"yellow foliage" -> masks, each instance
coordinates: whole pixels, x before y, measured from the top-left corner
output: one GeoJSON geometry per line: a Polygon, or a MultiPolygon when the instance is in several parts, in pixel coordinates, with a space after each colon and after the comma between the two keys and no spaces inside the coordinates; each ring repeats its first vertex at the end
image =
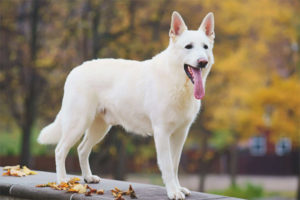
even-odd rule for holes
{"type": "Polygon", "coordinates": [[[215,13],[216,23],[215,64],[213,67],[211,76],[208,78],[207,89],[207,94],[205,98],[204,126],[212,131],[223,130],[228,130],[242,138],[248,138],[265,130],[271,131],[271,138],[275,140],[283,136],[288,136],[295,142],[300,139],[300,77],[296,73],[297,58],[296,54],[291,47],[297,40],[297,31],[296,27],[299,23],[297,15],[298,1],[285,2],[276,0],[249,1],[241,1],[231,0],[225,1],[209,0],[203,2],[203,10],[208,11],[212,11],[215,13]]]}
{"type": "MultiPolygon", "coordinates": [[[[135,1],[135,6],[129,7],[133,1],[100,1],[92,0],[85,3],[77,1],[71,4],[67,1],[63,1],[59,4],[49,1],[46,6],[41,7],[41,19],[38,37],[39,46],[35,66],[41,77],[49,82],[46,88],[50,98],[45,98],[41,111],[52,117],[56,114],[59,108],[47,105],[60,105],[62,93],[58,95],[57,91],[62,92],[63,84],[67,75],[71,69],[86,60],[97,57],[118,57],[141,60],[151,57],[166,47],[169,40],[168,33],[170,22],[170,13],[174,10],[180,11],[189,29],[197,29],[206,13],[213,12],[215,17],[215,27],[216,37],[214,50],[215,62],[207,82],[206,95],[204,99],[204,110],[201,125],[213,132],[225,130],[226,134],[233,133],[243,138],[247,138],[264,130],[270,131],[273,139],[283,136],[290,136],[295,142],[299,137],[300,112],[299,91],[299,54],[296,50],[300,30],[299,1],[295,0],[286,1],[278,0],[245,0],[241,1],[235,0],[222,1],[218,0],[184,0],[166,1],[162,0],[152,1],[135,1]],[[168,5],[163,6],[167,1],[168,5]]],[[[8,58],[11,62],[12,68],[10,72],[13,77],[19,77],[20,72],[17,63],[26,63],[30,57],[28,38],[18,32],[18,15],[16,11],[19,5],[17,1],[2,1],[0,9],[3,31],[12,32],[16,37],[10,38],[9,47],[3,46],[3,50],[9,49],[8,58]]],[[[22,107],[22,96],[20,90],[15,90],[16,108],[22,107]]],[[[20,78],[13,78],[10,83],[10,88],[16,88],[23,83],[20,78]]],[[[113,145],[109,150],[110,154],[117,155],[117,150],[113,145]]],[[[0,71],[0,82],[5,81],[6,77],[4,73],[0,71]]]]}

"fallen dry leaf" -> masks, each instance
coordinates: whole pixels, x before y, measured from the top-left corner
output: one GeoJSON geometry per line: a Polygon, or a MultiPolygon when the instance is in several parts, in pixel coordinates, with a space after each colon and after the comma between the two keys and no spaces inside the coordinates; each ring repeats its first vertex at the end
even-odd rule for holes
{"type": "Polygon", "coordinates": [[[132,187],[132,185],[130,185],[128,190],[129,194],[132,199],[136,199],[137,197],[135,192],[132,187]]]}
{"type": "Polygon", "coordinates": [[[40,184],[35,186],[38,187],[49,187],[56,190],[63,190],[68,192],[73,193],[85,194],[87,196],[91,196],[93,192],[94,193],[99,195],[103,195],[104,194],[104,190],[99,190],[92,188],[86,184],[83,185],[79,183],[80,179],[76,177],[73,178],[72,178],[67,182],[61,182],[58,186],[55,182],[51,182],[46,184],[40,184]]]}
{"type": "Polygon", "coordinates": [[[3,170],[7,171],[8,170],[13,169],[20,170],[20,165],[15,165],[17,166],[7,166],[3,167],[3,170]]]}
{"type": "Polygon", "coordinates": [[[36,187],[49,187],[49,185],[47,184],[40,184],[36,185],[36,187]]]}
{"type": "Polygon", "coordinates": [[[118,196],[118,193],[116,191],[112,190],[111,191],[113,196],[116,197],[118,196]]]}
{"type": "Polygon", "coordinates": [[[87,190],[88,188],[89,192],[93,193],[97,193],[97,189],[91,188],[91,187],[87,185],[87,190]]]}
{"type": "Polygon", "coordinates": [[[9,176],[10,174],[10,170],[8,170],[8,171],[3,173],[2,176],[9,176]]]}
{"type": "Polygon", "coordinates": [[[121,196],[123,195],[128,195],[133,199],[137,198],[137,197],[134,190],[133,189],[131,185],[130,184],[128,191],[123,191],[116,187],[112,190],[111,189],[112,194],[115,198],[115,200],[122,200],[125,199],[121,196]]]}
{"type": "Polygon", "coordinates": [[[85,194],[85,196],[92,196],[92,192],[91,191],[87,191],[85,194]]]}
{"type": "MultiPolygon", "coordinates": [[[[74,193],[85,194],[85,196],[92,196],[93,193],[100,195],[102,195],[104,194],[104,190],[98,190],[93,188],[86,184],[83,185],[79,183],[80,179],[75,177],[66,182],[62,182],[58,185],[54,182],[50,182],[46,184],[40,184],[35,186],[38,187],[48,187],[52,188],[56,190],[64,190],[68,192],[74,193]]],[[[113,200],[125,200],[123,197],[123,195],[129,195],[131,199],[137,198],[137,197],[134,190],[133,191],[132,185],[129,185],[129,189],[127,191],[123,191],[116,187],[115,188],[111,190],[112,194],[113,195],[115,199],[113,200]]]]}
{"type": "Polygon", "coordinates": [[[122,196],[122,195],[123,194],[119,193],[114,200],[125,200],[122,196]]]}
{"type": "Polygon", "coordinates": [[[15,176],[19,177],[26,176],[26,173],[20,170],[11,169],[9,170],[8,170],[10,174],[10,176],[15,176]]]}
{"type": "Polygon", "coordinates": [[[102,195],[104,194],[104,190],[103,189],[101,190],[97,190],[96,192],[97,194],[102,195]]]}
{"type": "Polygon", "coordinates": [[[1,174],[4,176],[12,176],[21,177],[29,175],[33,175],[37,174],[37,173],[31,170],[25,166],[24,165],[21,169],[20,165],[15,165],[17,166],[6,166],[2,169],[6,171],[8,171],[1,174]]]}
{"type": "Polygon", "coordinates": [[[85,184],[86,185],[79,184],[77,184],[73,186],[69,189],[68,188],[68,192],[79,193],[81,194],[87,192],[87,185],[85,184]]]}
{"type": "Polygon", "coordinates": [[[36,172],[31,170],[25,166],[23,166],[22,171],[27,175],[35,175],[38,173],[36,172]]]}
{"type": "Polygon", "coordinates": [[[68,182],[69,184],[73,184],[81,180],[79,179],[81,178],[75,177],[71,178],[68,182]]]}
{"type": "Polygon", "coordinates": [[[70,186],[69,185],[69,184],[65,182],[61,182],[57,187],[60,189],[58,190],[68,190],[70,186]]]}

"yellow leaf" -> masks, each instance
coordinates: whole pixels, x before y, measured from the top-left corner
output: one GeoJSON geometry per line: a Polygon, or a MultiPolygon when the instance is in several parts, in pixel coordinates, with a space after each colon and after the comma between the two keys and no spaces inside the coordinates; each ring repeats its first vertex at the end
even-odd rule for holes
{"type": "Polygon", "coordinates": [[[37,174],[37,173],[31,170],[25,166],[23,166],[22,171],[23,172],[27,175],[33,175],[37,174]]]}
{"type": "Polygon", "coordinates": [[[87,190],[87,185],[77,184],[76,185],[72,187],[72,188],[67,191],[69,192],[80,193],[81,194],[86,192],[87,190]]]}

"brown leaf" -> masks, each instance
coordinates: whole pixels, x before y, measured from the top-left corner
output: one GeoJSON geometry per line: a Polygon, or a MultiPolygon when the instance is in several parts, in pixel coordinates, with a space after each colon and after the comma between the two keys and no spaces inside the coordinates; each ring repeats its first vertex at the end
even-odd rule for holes
{"type": "Polygon", "coordinates": [[[39,184],[34,187],[49,187],[49,185],[47,184],[39,184]]]}
{"type": "Polygon", "coordinates": [[[87,192],[86,191],[85,196],[92,196],[92,194],[91,190],[87,192]]]}
{"type": "MultiPolygon", "coordinates": [[[[101,195],[105,194],[104,193],[104,190],[98,190],[91,187],[87,185],[88,184],[83,185],[77,182],[81,179],[75,177],[70,180],[71,181],[65,182],[61,182],[58,186],[55,182],[51,182],[47,184],[40,184],[35,186],[38,187],[49,187],[56,190],[64,190],[71,193],[77,193],[84,194],[87,196],[91,196],[93,192],[94,193],[101,195]]],[[[117,191],[123,192],[121,190],[117,189],[117,191]]],[[[116,198],[118,194],[116,192],[116,198]]]]}
{"type": "Polygon", "coordinates": [[[130,185],[128,191],[123,191],[116,187],[112,190],[111,189],[112,195],[116,198],[121,198],[123,194],[124,195],[128,195],[133,199],[137,198],[137,197],[134,190],[133,191],[132,185],[130,185]]]}
{"type": "Polygon", "coordinates": [[[117,192],[113,190],[111,190],[113,196],[116,197],[118,196],[118,192],[117,192]]]}
{"type": "Polygon", "coordinates": [[[97,193],[97,189],[95,189],[91,187],[88,185],[87,186],[87,190],[88,188],[91,192],[92,193],[97,193]]]}
{"type": "Polygon", "coordinates": [[[70,186],[69,185],[69,184],[65,182],[61,182],[57,187],[61,189],[62,190],[68,190],[70,186]]]}
{"type": "Polygon", "coordinates": [[[122,194],[120,192],[114,200],[125,200],[122,196],[122,194]]]}
{"type": "Polygon", "coordinates": [[[115,187],[115,191],[119,193],[120,192],[122,192],[119,188],[115,187]]]}
{"type": "Polygon", "coordinates": [[[10,170],[8,170],[8,171],[3,173],[2,176],[10,176],[10,170]]]}
{"type": "Polygon", "coordinates": [[[103,195],[104,194],[104,190],[102,189],[103,190],[98,190],[95,192],[99,195],[103,195]]]}
{"type": "Polygon", "coordinates": [[[128,190],[129,194],[132,199],[136,199],[137,197],[134,190],[133,191],[132,185],[130,185],[128,190]]]}

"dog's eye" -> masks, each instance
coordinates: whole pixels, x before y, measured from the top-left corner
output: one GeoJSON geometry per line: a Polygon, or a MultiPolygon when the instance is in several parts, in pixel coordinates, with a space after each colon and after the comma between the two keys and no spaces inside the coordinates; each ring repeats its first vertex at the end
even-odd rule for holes
{"type": "Polygon", "coordinates": [[[208,47],[205,43],[203,46],[204,49],[208,49],[208,47]]]}
{"type": "Polygon", "coordinates": [[[193,45],[191,44],[189,44],[184,47],[187,49],[192,49],[193,47],[193,45]]]}

